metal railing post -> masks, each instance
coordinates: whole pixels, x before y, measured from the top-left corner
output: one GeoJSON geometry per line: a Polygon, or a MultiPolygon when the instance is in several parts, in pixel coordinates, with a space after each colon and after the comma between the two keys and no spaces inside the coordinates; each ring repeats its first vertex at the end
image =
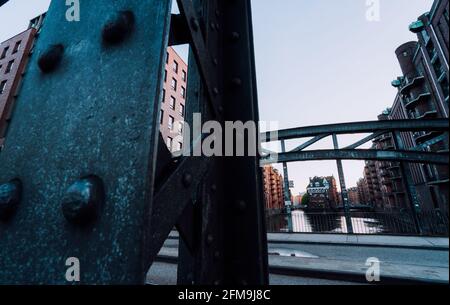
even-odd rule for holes
{"type": "MultiPolygon", "coordinates": [[[[341,190],[341,197],[342,199],[346,222],[347,228],[347,233],[352,234],[353,234],[353,229],[351,217],[349,208],[348,195],[346,187],[344,173],[341,159],[336,160],[337,164],[338,172],[341,190]]],[[[335,150],[339,150],[339,146],[337,137],[336,133],[332,135],[333,139],[333,143],[334,147],[335,150]]]]}
{"type": "MultiPolygon", "coordinates": [[[[287,164],[286,162],[283,162],[284,185],[284,198],[286,211],[287,215],[288,227],[289,232],[293,232],[292,215],[291,206],[292,204],[289,191],[290,189],[287,164]]],[[[281,148],[283,153],[287,152],[286,151],[285,141],[283,139],[281,142],[281,148]]]]}

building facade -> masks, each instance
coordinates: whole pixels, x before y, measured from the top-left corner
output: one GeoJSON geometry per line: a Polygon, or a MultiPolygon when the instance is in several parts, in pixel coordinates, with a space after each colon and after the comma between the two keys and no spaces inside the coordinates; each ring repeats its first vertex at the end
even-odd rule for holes
{"type": "Polygon", "coordinates": [[[35,18],[30,21],[28,29],[21,33],[5,41],[0,44],[0,151],[3,146],[5,141],[8,125],[12,115],[17,94],[30,57],[32,53],[36,38],[38,35],[44,20],[45,14],[35,18]]]}
{"type": "Polygon", "coordinates": [[[309,196],[308,208],[313,209],[334,209],[338,207],[339,201],[339,197],[337,187],[336,179],[332,176],[328,177],[316,177],[310,178],[310,182],[306,189],[309,196]]]}
{"type": "MultiPolygon", "coordinates": [[[[448,118],[449,108],[449,66],[448,62],[449,50],[449,0],[436,0],[428,13],[424,14],[410,25],[410,30],[418,35],[418,41],[414,41],[403,44],[395,51],[403,74],[391,83],[398,88],[398,93],[389,116],[390,119],[423,119],[448,118]]],[[[448,166],[444,165],[440,166],[421,164],[409,164],[415,187],[419,198],[421,210],[433,210],[438,209],[444,212],[448,212],[449,180],[448,166]]],[[[419,149],[425,151],[437,152],[449,150],[448,133],[423,132],[403,133],[402,138],[406,149],[419,149]]]]}
{"type": "Polygon", "coordinates": [[[361,204],[361,201],[359,195],[358,188],[356,187],[352,187],[347,190],[348,194],[349,203],[352,204],[361,204]]]}
{"type": "Polygon", "coordinates": [[[163,90],[161,99],[160,122],[160,128],[161,134],[167,146],[171,152],[181,151],[183,148],[183,136],[185,116],[185,106],[187,90],[187,86],[188,66],[172,47],[167,48],[163,90]]]}
{"type": "Polygon", "coordinates": [[[265,206],[267,210],[280,210],[284,208],[284,195],[283,178],[281,174],[275,169],[272,166],[268,165],[262,168],[263,172],[263,177],[265,200],[265,206]]]}

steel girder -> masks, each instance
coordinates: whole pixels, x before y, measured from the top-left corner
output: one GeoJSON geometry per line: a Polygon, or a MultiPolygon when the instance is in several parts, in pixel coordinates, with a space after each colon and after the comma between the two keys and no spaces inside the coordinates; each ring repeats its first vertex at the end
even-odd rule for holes
{"type": "Polygon", "coordinates": [[[289,152],[276,153],[276,152],[267,151],[268,156],[263,157],[260,164],[264,165],[276,163],[319,160],[370,160],[393,161],[402,161],[415,163],[448,164],[448,151],[436,152],[419,151],[427,146],[424,145],[431,145],[448,139],[448,120],[444,119],[437,119],[433,120],[398,120],[376,121],[324,125],[282,130],[275,132],[267,132],[261,134],[261,142],[281,141],[311,137],[314,137],[289,152]],[[358,149],[357,148],[370,141],[380,137],[386,134],[396,134],[402,132],[414,132],[421,131],[438,132],[437,136],[416,148],[409,150],[402,149],[392,150],[358,149]],[[370,135],[342,149],[337,148],[330,150],[304,150],[312,145],[327,137],[345,134],[362,134],[365,133],[370,133],[370,135]]]}
{"type": "Polygon", "coordinates": [[[393,132],[396,131],[404,132],[415,131],[447,131],[449,127],[449,123],[448,119],[435,119],[431,120],[396,120],[376,121],[358,122],[339,124],[334,124],[315,126],[303,127],[281,130],[276,135],[270,132],[262,133],[261,136],[261,141],[266,142],[295,139],[298,138],[313,137],[325,134],[354,134],[371,133],[379,131],[393,132]]]}
{"type": "Polygon", "coordinates": [[[65,19],[66,3],[54,0],[51,5],[21,90],[4,149],[0,154],[0,202],[11,206],[0,205],[0,215],[8,217],[0,220],[0,283],[27,283],[66,284],[66,258],[75,257],[81,262],[81,284],[143,284],[148,270],[171,229],[176,225],[181,237],[179,284],[268,284],[267,252],[261,172],[258,157],[221,159],[211,158],[172,157],[158,137],[160,98],[167,44],[190,43],[191,49],[187,105],[187,115],[200,112],[203,119],[258,121],[250,1],[198,1],[178,0],[181,15],[170,15],[170,1],[143,0],[97,1],[80,2],[82,10],[92,14],[83,14],[80,22],[69,22],[65,19]]]}

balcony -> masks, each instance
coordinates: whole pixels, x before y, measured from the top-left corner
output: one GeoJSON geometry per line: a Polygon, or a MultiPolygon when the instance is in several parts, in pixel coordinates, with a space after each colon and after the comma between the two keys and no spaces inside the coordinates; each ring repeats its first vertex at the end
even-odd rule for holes
{"type": "Polygon", "coordinates": [[[420,76],[413,78],[413,80],[401,88],[400,93],[403,94],[408,90],[409,90],[419,83],[424,80],[424,78],[423,76],[420,76]]]}
{"type": "Polygon", "coordinates": [[[440,134],[437,132],[426,132],[424,133],[416,133],[414,134],[414,138],[416,142],[416,144],[421,144],[425,142],[434,138],[440,134]]]}
{"type": "Polygon", "coordinates": [[[431,110],[433,111],[428,111],[423,114],[420,116],[415,119],[432,119],[436,118],[437,114],[437,111],[435,110],[431,110]]]}
{"type": "Polygon", "coordinates": [[[425,26],[423,22],[424,21],[418,20],[413,22],[409,25],[409,29],[411,32],[416,34],[421,32],[424,28],[425,26]]]}
{"type": "Polygon", "coordinates": [[[424,99],[429,97],[430,95],[430,93],[425,93],[421,94],[417,97],[409,101],[405,104],[405,107],[408,109],[414,108],[419,102],[424,101],[424,99]]]}

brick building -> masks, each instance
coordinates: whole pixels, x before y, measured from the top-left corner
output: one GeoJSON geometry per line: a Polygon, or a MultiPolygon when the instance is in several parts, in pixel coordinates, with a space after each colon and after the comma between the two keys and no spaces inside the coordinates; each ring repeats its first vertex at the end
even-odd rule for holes
{"type": "MultiPolygon", "coordinates": [[[[392,82],[392,85],[399,89],[389,116],[390,119],[423,119],[448,118],[449,108],[449,66],[448,62],[449,50],[449,0],[435,0],[429,13],[424,14],[410,25],[410,30],[418,35],[418,40],[405,43],[398,48],[396,53],[403,75],[392,82]]],[[[448,186],[449,178],[448,166],[442,166],[419,164],[410,164],[412,178],[418,194],[421,210],[439,209],[447,213],[449,190],[448,186]]],[[[415,133],[402,133],[402,139],[407,149],[414,148],[435,152],[449,150],[448,133],[442,134],[431,132],[419,132],[415,133]]]]}
{"type": "Polygon", "coordinates": [[[368,205],[370,205],[369,193],[368,184],[365,178],[361,178],[357,183],[358,194],[361,204],[368,205]]]}
{"type": "Polygon", "coordinates": [[[350,204],[360,204],[362,203],[359,196],[358,188],[356,187],[352,187],[347,190],[348,194],[348,197],[350,204]]]}
{"type": "Polygon", "coordinates": [[[263,167],[263,179],[265,199],[265,205],[266,209],[271,210],[278,210],[284,208],[284,195],[283,178],[281,174],[275,169],[271,166],[268,165],[263,167]]]}
{"type": "Polygon", "coordinates": [[[14,103],[19,90],[23,75],[25,72],[30,55],[31,56],[35,42],[44,20],[45,14],[35,18],[30,21],[28,29],[17,35],[5,41],[0,44],[0,151],[3,146],[6,136],[9,121],[10,121],[14,107],[14,103]]]}
{"type": "Polygon", "coordinates": [[[188,66],[171,46],[167,50],[165,71],[160,114],[160,131],[169,149],[173,152],[182,150],[183,146],[183,132],[185,117],[185,104],[187,91],[187,80],[188,66]]]}
{"type": "Polygon", "coordinates": [[[309,196],[309,201],[308,208],[315,209],[332,209],[336,208],[339,204],[339,195],[338,195],[336,179],[332,176],[328,177],[318,177],[310,178],[310,182],[306,189],[309,196]]]}

